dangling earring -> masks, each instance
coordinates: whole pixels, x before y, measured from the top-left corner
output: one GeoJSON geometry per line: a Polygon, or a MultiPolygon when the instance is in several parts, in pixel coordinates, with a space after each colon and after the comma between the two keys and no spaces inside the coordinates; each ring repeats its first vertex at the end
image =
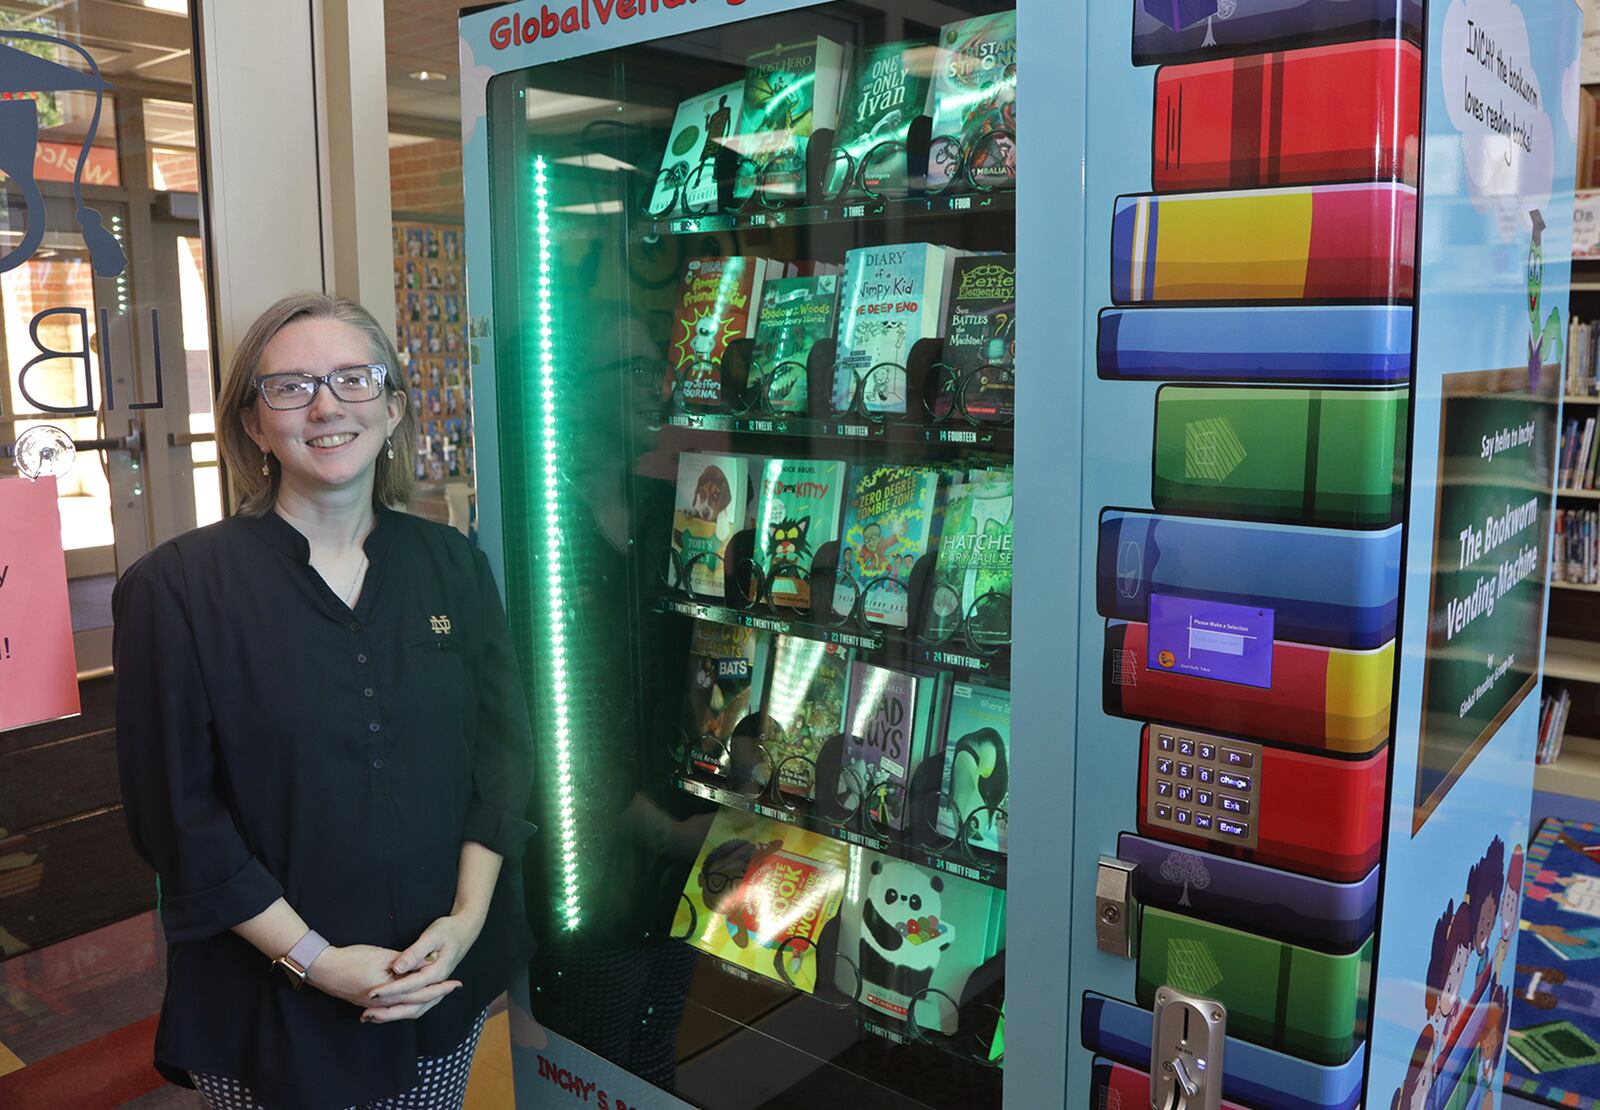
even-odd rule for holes
{"type": "Polygon", "coordinates": [[[270,477],[270,469],[268,461],[270,457],[267,453],[263,453],[263,460],[261,468],[261,474],[265,477],[270,477]]]}
{"type": "Polygon", "coordinates": [[[386,440],[387,446],[387,458],[392,461],[395,457],[395,453],[392,442],[392,436],[386,440]]]}

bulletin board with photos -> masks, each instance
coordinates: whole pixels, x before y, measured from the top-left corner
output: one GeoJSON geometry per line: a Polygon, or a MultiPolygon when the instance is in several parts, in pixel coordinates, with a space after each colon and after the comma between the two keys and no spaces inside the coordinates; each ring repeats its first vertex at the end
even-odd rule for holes
{"type": "Polygon", "coordinates": [[[394,280],[396,301],[396,345],[409,376],[411,406],[419,415],[415,475],[420,482],[437,483],[472,479],[475,467],[472,420],[470,366],[466,337],[466,306],[462,225],[397,219],[393,225],[394,280]]]}

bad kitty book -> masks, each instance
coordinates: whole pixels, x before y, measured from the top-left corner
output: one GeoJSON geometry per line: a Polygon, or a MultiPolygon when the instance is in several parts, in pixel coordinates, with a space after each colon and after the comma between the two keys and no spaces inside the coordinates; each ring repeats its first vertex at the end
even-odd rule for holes
{"type": "Polygon", "coordinates": [[[718,200],[716,175],[708,167],[704,173],[697,173],[701,166],[714,158],[718,149],[736,136],[739,127],[744,87],[743,81],[729,84],[683,101],[678,107],[649,207],[650,213],[660,218],[676,214],[709,213],[715,210],[718,200]]]}
{"type": "Polygon", "coordinates": [[[697,769],[714,774],[727,774],[728,752],[724,746],[740,722],[761,704],[769,635],[759,630],[697,619],[693,626],[687,682],[686,722],[690,759],[697,769]]]}
{"type": "Polygon", "coordinates": [[[813,276],[774,279],[766,284],[762,294],[752,355],[752,380],[766,380],[764,404],[774,412],[805,414],[809,408],[808,364],[816,343],[833,338],[837,317],[839,277],[832,273],[813,276]]]}
{"type": "Polygon", "coordinates": [[[932,537],[939,478],[935,470],[891,465],[853,467],[849,473],[847,505],[840,545],[839,581],[833,603],[837,614],[846,616],[859,603],[862,616],[869,622],[902,628],[907,626],[909,582],[915,564],[927,551],[932,537]]]}
{"type": "MultiPolygon", "coordinates": [[[[1014,10],[946,24],[941,30],[937,68],[934,82],[932,134],[937,138],[952,137],[960,141],[972,182],[980,188],[1006,187],[1016,181],[1016,135],[1017,57],[1016,14],[1014,10]]],[[[938,190],[950,184],[954,163],[942,144],[935,144],[928,170],[928,188],[938,190]]]]}
{"type": "Polygon", "coordinates": [[[904,193],[907,174],[905,145],[912,121],[928,112],[935,52],[929,42],[899,41],[866,48],[857,53],[836,134],[834,160],[828,184],[830,194],[841,195],[850,191],[869,191],[875,195],[904,193]]]}
{"type": "Polygon", "coordinates": [[[1007,807],[1009,791],[1010,691],[958,682],[951,688],[941,796],[938,811],[938,826],[940,834],[954,839],[964,833],[970,846],[1000,853],[1007,852],[1007,807]]]}
{"type": "Polygon", "coordinates": [[[761,294],[767,280],[782,273],[782,264],[764,259],[736,256],[690,260],[681,284],[669,358],[674,380],[679,388],[678,401],[686,407],[716,406],[724,399],[723,359],[731,342],[748,337],[754,331],[761,294]]]}
{"type": "Polygon", "coordinates": [[[725,560],[729,539],[745,525],[748,490],[748,462],[744,457],[685,452],[680,455],[672,535],[672,561],[668,569],[668,582],[704,596],[723,598],[726,578],[725,560]]]}
{"type": "Polygon", "coordinates": [[[808,144],[814,129],[836,129],[847,52],[840,44],[824,37],[808,41],[780,45],[749,56],[743,91],[740,148],[754,166],[756,188],[774,196],[791,197],[804,193],[808,144]]]}
{"type": "Polygon", "coordinates": [[[770,761],[767,774],[776,773],[782,790],[809,798],[814,795],[816,761],[824,744],[841,730],[845,713],[851,652],[840,646],[779,633],[774,639],[772,668],[761,715],[760,739],[770,761]]]}
{"type": "Polygon", "coordinates": [[[673,927],[673,936],[685,936],[691,945],[728,962],[809,993],[815,992],[818,972],[818,945],[823,929],[837,914],[848,871],[848,848],[839,841],[793,826],[771,822],[749,813],[720,808],[686,882],[673,927]]]}
{"type": "Polygon", "coordinates": [[[943,358],[950,378],[935,397],[935,415],[943,416],[957,401],[956,390],[963,410],[972,420],[1002,422],[1013,417],[1015,405],[1016,255],[971,255],[956,260],[953,270],[943,358]]]}
{"type": "Polygon", "coordinates": [[[849,411],[859,394],[865,412],[902,414],[907,412],[907,363],[915,342],[939,335],[951,268],[960,252],[925,242],[853,249],[846,254],[839,319],[839,337],[833,397],[835,411],[849,411]]]}
{"type": "Polygon", "coordinates": [[[759,487],[755,541],[755,563],[765,580],[773,604],[805,609],[811,605],[811,576],[816,551],[838,538],[845,472],[844,462],[808,459],[768,459],[763,469],[759,487]]]}

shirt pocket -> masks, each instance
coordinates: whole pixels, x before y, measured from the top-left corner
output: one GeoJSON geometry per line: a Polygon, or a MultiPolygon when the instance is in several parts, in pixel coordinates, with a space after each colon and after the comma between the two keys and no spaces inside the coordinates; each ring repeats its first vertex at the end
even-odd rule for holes
{"type": "Polygon", "coordinates": [[[447,637],[436,636],[407,645],[407,704],[417,708],[417,719],[426,729],[439,731],[441,739],[449,738],[459,744],[463,757],[468,754],[468,741],[476,714],[472,679],[464,653],[447,637]]]}

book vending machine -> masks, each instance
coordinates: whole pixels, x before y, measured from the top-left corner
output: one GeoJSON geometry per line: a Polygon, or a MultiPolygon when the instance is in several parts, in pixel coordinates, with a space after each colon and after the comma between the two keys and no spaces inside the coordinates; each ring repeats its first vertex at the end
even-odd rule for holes
{"type": "Polygon", "coordinates": [[[461,58],[481,543],[501,576],[542,766],[524,880],[542,947],[511,1012],[518,1105],[638,1107],[1096,1107],[1464,1110],[1492,1100],[1503,1055],[1531,784],[1576,150],[1579,7],[1574,0],[523,0],[463,14],[461,58]],[[1037,122],[1019,175],[1018,88],[1037,122]]]}

